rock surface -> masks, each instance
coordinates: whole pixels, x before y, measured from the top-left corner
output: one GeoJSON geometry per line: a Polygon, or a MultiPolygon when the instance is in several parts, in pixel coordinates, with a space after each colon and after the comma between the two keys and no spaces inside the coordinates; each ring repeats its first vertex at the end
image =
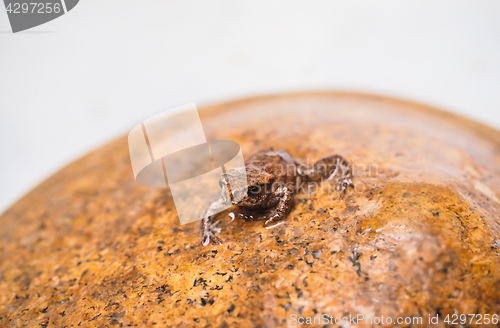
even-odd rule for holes
{"type": "MultiPolygon", "coordinates": [[[[0,217],[0,326],[61,327],[93,326],[244,327],[292,327],[290,316],[319,318],[324,313],[336,317],[361,314],[372,317],[423,317],[423,326],[428,325],[428,318],[439,315],[441,327],[447,314],[500,314],[500,132],[456,116],[423,105],[376,96],[347,93],[306,93],[252,98],[199,108],[208,139],[230,139],[240,143],[245,157],[264,147],[287,150],[301,161],[311,163],[327,155],[340,154],[352,161],[355,169],[356,190],[351,190],[342,203],[326,184],[315,190],[297,195],[296,204],[285,224],[269,230],[264,229],[261,221],[250,222],[239,219],[237,207],[220,213],[222,245],[200,246],[199,222],[180,226],[169,189],[143,187],[136,184],[132,174],[126,137],[119,138],[76,161],[49,178],[16,203],[0,217]],[[231,223],[230,212],[238,217],[231,223]]],[[[372,326],[364,321],[358,326],[372,326]]]]}

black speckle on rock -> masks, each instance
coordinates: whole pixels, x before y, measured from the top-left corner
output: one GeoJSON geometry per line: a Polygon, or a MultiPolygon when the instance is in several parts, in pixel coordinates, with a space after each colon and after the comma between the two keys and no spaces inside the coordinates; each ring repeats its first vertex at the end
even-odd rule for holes
{"type": "Polygon", "coordinates": [[[165,254],[164,252],[164,256],[169,256],[174,255],[180,253],[180,249],[176,249],[176,250],[166,252],[165,254]]]}
{"type": "Polygon", "coordinates": [[[361,254],[354,252],[353,253],[352,257],[349,257],[349,259],[352,263],[354,267],[357,267],[356,273],[357,271],[358,277],[361,273],[361,265],[358,261],[358,260],[361,255],[361,254]]]}
{"type": "Polygon", "coordinates": [[[280,304],[280,306],[284,308],[286,311],[290,309],[292,306],[291,302],[287,302],[289,303],[286,305],[284,305],[280,304]]]}
{"type": "Polygon", "coordinates": [[[320,249],[321,250],[317,250],[312,252],[312,256],[316,259],[320,258],[322,255],[322,250],[320,249]]]}
{"type": "Polygon", "coordinates": [[[206,280],[202,278],[201,278],[194,280],[193,288],[194,287],[198,286],[202,284],[204,285],[202,286],[206,286],[206,280]]]}
{"type": "Polygon", "coordinates": [[[170,290],[166,288],[169,286],[167,284],[163,284],[165,285],[162,285],[156,288],[157,293],[158,292],[165,293],[170,293],[170,290]]]}
{"type": "Polygon", "coordinates": [[[295,289],[297,293],[297,298],[302,298],[304,295],[301,289],[296,287],[295,288],[295,289]]]}
{"type": "Polygon", "coordinates": [[[234,311],[235,307],[235,305],[233,304],[228,308],[227,312],[230,313],[232,313],[234,311]]]}
{"type": "Polygon", "coordinates": [[[101,316],[101,313],[97,314],[97,315],[90,319],[90,321],[96,320],[97,318],[101,316]]]}
{"type": "Polygon", "coordinates": [[[214,273],[214,275],[219,275],[224,276],[228,273],[227,272],[223,273],[218,272],[214,273]]]}
{"type": "Polygon", "coordinates": [[[223,286],[216,285],[215,287],[210,288],[210,290],[222,290],[223,288],[223,286]]]}
{"type": "Polygon", "coordinates": [[[204,306],[208,304],[211,305],[214,303],[214,299],[213,298],[211,299],[205,298],[201,298],[201,305],[204,306]]]}

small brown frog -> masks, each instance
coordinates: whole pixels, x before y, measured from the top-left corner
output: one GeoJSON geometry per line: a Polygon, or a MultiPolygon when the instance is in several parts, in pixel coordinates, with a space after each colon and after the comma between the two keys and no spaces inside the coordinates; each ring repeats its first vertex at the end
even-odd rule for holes
{"type": "MultiPolygon", "coordinates": [[[[287,216],[292,207],[294,194],[299,191],[304,183],[319,182],[330,180],[337,176],[335,187],[340,193],[340,200],[342,200],[349,186],[353,186],[351,165],[340,155],[329,156],[320,160],[310,167],[298,162],[286,151],[269,148],[257,152],[246,161],[245,166],[247,181],[238,182],[230,177],[240,175],[243,168],[230,170],[223,175],[219,182],[222,192],[220,198],[214,201],[206,213],[219,207],[223,204],[231,203],[240,207],[249,215],[244,215],[244,219],[265,220],[264,227],[268,228],[272,227],[287,216]],[[265,214],[255,212],[266,210],[265,214]]],[[[205,214],[202,220],[202,245],[208,245],[212,239],[212,242],[222,244],[216,235],[221,229],[217,227],[218,221],[213,223],[213,215],[205,214]]]]}

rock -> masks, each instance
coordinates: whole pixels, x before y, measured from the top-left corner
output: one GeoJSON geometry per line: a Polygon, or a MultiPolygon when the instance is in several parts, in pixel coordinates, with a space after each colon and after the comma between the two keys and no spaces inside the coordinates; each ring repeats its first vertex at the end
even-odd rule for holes
{"type": "MultiPolygon", "coordinates": [[[[114,326],[223,327],[281,327],[292,323],[293,318],[330,316],[339,317],[362,315],[373,318],[421,317],[423,326],[429,325],[429,318],[438,315],[442,327],[447,314],[500,314],[500,132],[463,118],[423,105],[383,97],[350,93],[325,92],[256,97],[201,108],[200,113],[208,139],[230,139],[240,143],[245,157],[262,148],[285,149],[301,161],[310,164],[325,156],[339,154],[351,160],[355,169],[355,190],[350,190],[343,202],[327,183],[296,196],[295,206],[285,223],[271,230],[264,229],[261,221],[232,220],[228,213],[238,213],[237,207],[220,213],[222,245],[200,246],[199,222],[180,226],[169,189],[143,187],[136,184],[132,175],[126,137],[120,138],[92,152],[57,172],[17,202],[0,217],[0,326],[114,326]]],[[[369,322],[361,321],[358,326],[371,326],[369,322]]]]}

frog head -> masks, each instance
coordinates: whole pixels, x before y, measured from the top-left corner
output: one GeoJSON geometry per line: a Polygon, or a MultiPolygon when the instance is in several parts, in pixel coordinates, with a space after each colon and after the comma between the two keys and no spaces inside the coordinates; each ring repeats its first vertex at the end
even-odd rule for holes
{"type": "Polygon", "coordinates": [[[247,167],[245,168],[239,168],[230,170],[223,174],[219,182],[219,184],[222,190],[222,196],[225,202],[251,209],[267,208],[276,204],[274,197],[273,183],[275,180],[275,175],[269,173],[264,170],[257,167],[247,167]],[[241,178],[243,169],[246,169],[246,180],[241,178]]]}

